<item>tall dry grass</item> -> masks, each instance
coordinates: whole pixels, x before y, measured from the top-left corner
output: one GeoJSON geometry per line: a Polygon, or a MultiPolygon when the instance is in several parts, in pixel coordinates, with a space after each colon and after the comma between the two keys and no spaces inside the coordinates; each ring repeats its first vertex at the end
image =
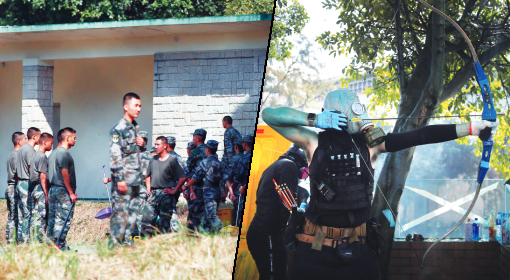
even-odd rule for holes
{"type": "MultiPolygon", "coordinates": [[[[73,252],[64,252],[46,245],[34,244],[19,247],[5,244],[5,229],[7,212],[5,208],[5,200],[0,200],[0,245],[4,252],[0,254],[0,279],[136,279],[140,278],[153,279],[230,279],[232,275],[234,260],[237,244],[237,237],[225,234],[211,235],[189,235],[184,232],[160,235],[140,242],[135,246],[108,250],[105,234],[109,229],[109,219],[103,220],[94,219],[95,214],[102,208],[107,207],[107,203],[78,202],[72,226],[68,236],[68,245],[93,245],[90,249],[73,252]]],[[[178,212],[181,222],[185,222],[187,213],[185,205],[180,205],[178,212]]]]}

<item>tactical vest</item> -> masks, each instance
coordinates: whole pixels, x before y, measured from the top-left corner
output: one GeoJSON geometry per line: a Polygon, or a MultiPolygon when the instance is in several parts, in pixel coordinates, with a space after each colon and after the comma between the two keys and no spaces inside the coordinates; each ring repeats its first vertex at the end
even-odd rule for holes
{"type": "Polygon", "coordinates": [[[362,133],[350,135],[344,131],[334,131],[328,130],[323,132],[319,133],[318,140],[319,140],[318,147],[314,153],[310,167],[311,187],[311,200],[315,200],[319,209],[328,210],[340,210],[345,211],[366,209],[371,206],[373,187],[373,180],[371,175],[374,171],[369,161],[370,157],[370,153],[362,133]],[[367,162],[368,168],[363,161],[364,158],[367,162]],[[353,139],[357,146],[352,143],[353,139]]]}

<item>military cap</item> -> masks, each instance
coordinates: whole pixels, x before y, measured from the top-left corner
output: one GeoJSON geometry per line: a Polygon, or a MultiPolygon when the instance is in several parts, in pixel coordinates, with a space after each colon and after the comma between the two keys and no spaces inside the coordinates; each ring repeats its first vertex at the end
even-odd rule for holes
{"type": "Polygon", "coordinates": [[[197,135],[201,136],[206,137],[207,131],[205,129],[199,128],[201,129],[197,129],[190,135],[197,135]]]}
{"type": "Polygon", "coordinates": [[[206,144],[205,143],[205,147],[211,148],[213,149],[217,149],[218,145],[218,142],[214,140],[208,140],[206,144]]]}
{"type": "Polygon", "coordinates": [[[243,143],[243,139],[241,138],[240,138],[235,142],[235,145],[240,145],[241,147],[243,143]]]}
{"type": "Polygon", "coordinates": [[[140,131],[139,133],[138,131],[138,136],[142,137],[143,138],[148,138],[148,132],[144,131],[140,131]]]}
{"type": "Polygon", "coordinates": [[[196,146],[193,141],[189,141],[191,142],[188,142],[187,147],[189,149],[195,149],[196,147],[196,146]]]}
{"type": "Polygon", "coordinates": [[[253,143],[253,136],[251,135],[247,135],[243,137],[242,140],[243,142],[252,143],[253,143]]]}
{"type": "Polygon", "coordinates": [[[167,143],[170,144],[175,144],[176,142],[176,138],[172,136],[168,136],[167,139],[167,143]]]}

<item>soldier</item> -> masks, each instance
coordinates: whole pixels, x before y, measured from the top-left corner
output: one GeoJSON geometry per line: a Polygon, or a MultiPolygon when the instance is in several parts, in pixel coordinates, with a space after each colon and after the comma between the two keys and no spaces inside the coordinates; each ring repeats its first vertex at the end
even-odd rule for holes
{"type": "Polygon", "coordinates": [[[144,226],[144,233],[152,233],[152,227],[156,226],[156,221],[159,215],[159,221],[157,227],[163,233],[171,231],[171,221],[174,195],[182,186],[186,180],[186,176],[182,168],[175,157],[169,155],[167,151],[167,138],[161,136],[156,139],[155,145],[158,155],[151,159],[147,171],[146,185],[150,195],[147,202],[151,215],[145,217],[143,222],[144,226]]]}
{"type": "MultiPolygon", "coordinates": [[[[205,210],[205,215],[200,216],[201,220],[200,226],[206,231],[213,232],[219,231],[223,226],[223,224],[219,218],[217,213],[218,203],[221,194],[220,187],[220,181],[228,182],[228,174],[225,165],[220,162],[216,154],[218,142],[214,140],[209,140],[205,146],[206,155],[206,159],[202,160],[196,169],[192,179],[188,182],[190,189],[190,196],[191,200],[195,200],[195,203],[201,203],[196,201],[198,199],[195,191],[199,192],[199,191],[203,192],[203,202],[205,210]]],[[[227,187],[231,194],[231,199],[233,198],[231,186],[227,182],[227,187]]]]}
{"type": "Polygon", "coordinates": [[[140,97],[135,93],[126,93],[123,98],[123,102],[124,116],[113,127],[110,131],[110,165],[112,177],[112,189],[113,211],[110,222],[110,233],[111,237],[109,247],[122,244],[131,245],[130,238],[136,223],[136,217],[140,208],[139,194],[141,182],[141,172],[139,155],[140,149],[144,144],[143,138],[137,135],[139,128],[137,123],[134,119],[138,117],[141,110],[141,104],[140,97]]]}
{"type": "Polygon", "coordinates": [[[18,211],[18,221],[19,233],[18,237],[20,242],[27,243],[29,239],[30,219],[30,210],[31,200],[29,197],[30,189],[29,182],[30,174],[29,170],[30,166],[30,161],[35,153],[34,147],[39,141],[41,133],[39,129],[34,127],[32,127],[27,130],[28,142],[19,149],[16,169],[16,173],[18,180],[16,190],[19,196],[18,211]]]}
{"type": "Polygon", "coordinates": [[[157,155],[157,153],[155,147],[153,146],[149,151],[153,156],[157,155]]]}
{"type": "MultiPolygon", "coordinates": [[[[168,136],[167,138],[168,146],[167,150],[170,155],[175,157],[177,160],[179,164],[186,174],[186,167],[183,160],[181,156],[175,152],[176,140],[176,138],[172,136],[168,136]]],[[[172,231],[178,231],[179,226],[177,225],[179,224],[177,212],[177,203],[179,199],[181,192],[182,192],[180,187],[174,195],[173,203],[172,216],[171,223],[172,231]]]]}
{"type": "Polygon", "coordinates": [[[30,184],[33,188],[30,195],[31,199],[30,232],[31,236],[35,236],[40,243],[42,243],[44,238],[44,232],[46,228],[45,218],[46,216],[46,205],[48,202],[48,192],[49,190],[47,182],[48,162],[45,153],[52,149],[53,141],[53,135],[46,133],[40,135],[39,144],[39,149],[32,158],[30,162],[30,184]]]}
{"type": "Polygon", "coordinates": [[[12,136],[12,140],[14,147],[14,149],[9,156],[7,163],[8,185],[5,194],[6,201],[7,203],[8,217],[6,229],[6,238],[8,243],[16,242],[19,239],[14,235],[18,233],[18,211],[17,207],[18,201],[18,196],[16,190],[17,181],[16,170],[19,149],[27,142],[26,136],[21,132],[15,132],[12,136]]]}
{"type": "MultiPolygon", "coordinates": [[[[232,179],[235,174],[236,167],[240,160],[243,156],[244,149],[243,148],[243,142],[240,138],[235,144],[234,149],[236,153],[232,158],[229,165],[228,169],[230,181],[233,182],[232,179]]],[[[234,226],[238,227],[240,226],[242,209],[239,206],[239,201],[240,193],[239,195],[240,186],[237,186],[233,191],[233,195],[235,196],[235,200],[233,201],[232,222],[234,226]]]]}
{"type": "Polygon", "coordinates": [[[188,142],[187,148],[187,152],[188,156],[189,156],[192,150],[196,148],[196,146],[193,141],[189,141],[191,142],[188,142]]]}
{"type": "MultiPolygon", "coordinates": [[[[144,140],[144,146],[140,150],[139,157],[140,161],[140,165],[142,176],[142,185],[140,185],[140,190],[139,194],[140,206],[139,211],[137,215],[136,221],[136,225],[132,233],[132,236],[138,236],[142,231],[142,222],[143,218],[146,214],[144,210],[145,210],[147,202],[148,192],[147,194],[147,189],[145,185],[145,178],[147,169],[150,161],[153,157],[152,153],[147,150],[148,138],[147,139],[148,133],[145,131],[140,131],[139,134],[144,140]]],[[[107,184],[113,180],[110,178],[104,178],[103,181],[104,184],[107,184]]]]}
{"type": "Polygon", "coordinates": [[[229,166],[231,158],[235,155],[234,147],[236,142],[241,139],[242,139],[242,137],[239,131],[232,126],[232,118],[229,116],[225,116],[222,121],[223,127],[226,129],[224,135],[224,153],[222,158],[222,162],[227,166],[229,166]]]}
{"type": "Polygon", "coordinates": [[[236,166],[236,170],[233,179],[235,183],[234,184],[236,189],[240,186],[239,191],[240,197],[244,197],[246,193],[247,181],[249,173],[252,155],[253,135],[247,135],[243,137],[243,144],[244,153],[239,162],[236,166]]]}
{"type": "Polygon", "coordinates": [[[73,218],[74,211],[71,207],[73,202],[77,202],[76,185],[76,180],[74,160],[68,150],[76,144],[76,132],[73,128],[67,127],[58,132],[60,137],[56,138],[61,140],[59,147],[52,152],[48,159],[48,176],[50,187],[48,198],[49,202],[49,214],[47,232],[47,239],[57,245],[62,250],[69,250],[65,240],[73,218]],[[67,224],[63,225],[68,214],[69,218],[67,224]],[[63,229],[61,240],[58,240],[60,233],[63,229]]]}
{"type": "MultiPolygon", "coordinates": [[[[194,133],[192,133],[193,137],[193,143],[195,144],[196,148],[191,151],[188,158],[187,163],[187,173],[186,175],[189,180],[193,176],[195,169],[202,160],[206,157],[205,153],[205,149],[204,142],[205,141],[207,132],[203,129],[196,129],[194,133]]],[[[203,203],[197,203],[203,200],[201,191],[194,193],[199,198],[197,201],[193,200],[188,200],[190,197],[190,190],[187,186],[184,196],[188,201],[188,226],[192,229],[196,230],[199,223],[200,223],[200,219],[195,216],[202,215],[204,211],[203,203]]]]}

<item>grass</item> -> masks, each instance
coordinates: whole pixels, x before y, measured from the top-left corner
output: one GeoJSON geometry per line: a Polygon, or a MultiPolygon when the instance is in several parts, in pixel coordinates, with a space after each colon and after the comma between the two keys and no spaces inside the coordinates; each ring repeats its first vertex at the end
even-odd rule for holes
{"type": "MultiPolygon", "coordinates": [[[[24,246],[7,245],[5,241],[5,228],[7,216],[5,200],[0,200],[0,246],[6,251],[0,254],[0,279],[135,279],[143,277],[149,279],[230,279],[232,275],[234,260],[237,244],[237,237],[225,234],[211,235],[189,235],[184,232],[160,235],[147,240],[143,240],[135,246],[108,250],[105,233],[109,231],[109,219],[101,220],[94,219],[95,214],[102,208],[108,207],[108,203],[80,202],[76,204],[76,211],[68,238],[68,245],[87,245],[92,246],[96,249],[87,253],[79,252],[63,252],[54,248],[34,243],[24,246]]],[[[178,212],[182,224],[186,219],[187,211],[185,203],[179,203],[178,212]]],[[[229,204],[221,206],[228,208],[229,204]]]]}

